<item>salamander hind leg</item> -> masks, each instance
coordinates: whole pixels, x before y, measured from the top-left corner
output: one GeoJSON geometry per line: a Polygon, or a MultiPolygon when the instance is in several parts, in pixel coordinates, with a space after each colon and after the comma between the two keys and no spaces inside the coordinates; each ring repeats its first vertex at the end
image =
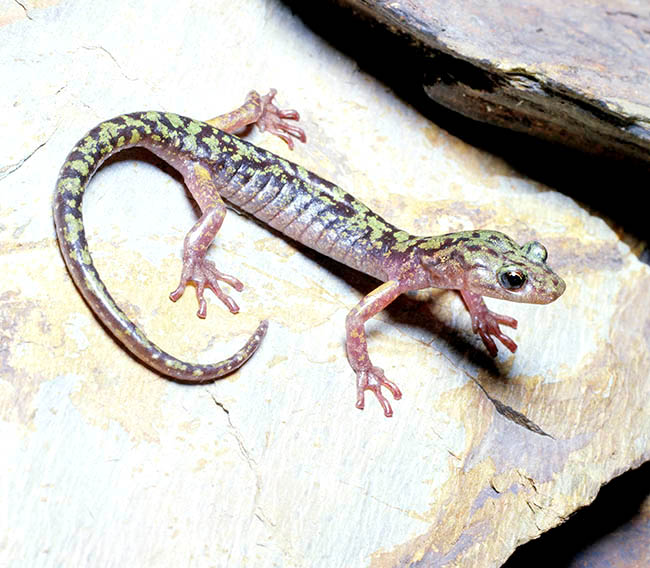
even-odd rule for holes
{"type": "Polygon", "coordinates": [[[196,288],[196,295],[199,306],[197,316],[203,320],[207,315],[207,304],[203,294],[206,288],[210,289],[226,306],[233,314],[238,313],[239,307],[233,298],[222,291],[218,281],[224,281],[238,291],[243,291],[243,284],[236,277],[223,273],[218,270],[213,262],[202,257],[195,250],[190,249],[184,257],[183,268],[179,285],[170,295],[171,301],[177,301],[183,294],[188,284],[193,284],[196,288]]]}
{"type": "MultiPolygon", "coordinates": [[[[285,141],[289,148],[293,150],[294,146],[293,137],[304,143],[306,142],[306,135],[303,129],[287,122],[287,120],[299,120],[300,116],[296,110],[291,109],[281,110],[272,102],[277,92],[275,89],[270,89],[269,93],[261,97],[262,107],[263,111],[256,123],[262,132],[267,131],[285,141]]],[[[252,91],[249,96],[258,94],[252,91]]]]}
{"type": "Polygon", "coordinates": [[[207,314],[207,305],[204,294],[206,288],[212,291],[226,306],[234,314],[240,310],[234,299],[222,291],[219,282],[225,282],[238,291],[243,290],[243,284],[236,277],[221,272],[212,261],[205,259],[208,250],[223,222],[226,212],[226,207],[220,196],[208,170],[202,165],[196,163],[187,167],[183,173],[188,188],[199,205],[203,214],[188,233],[184,241],[183,266],[179,285],[170,295],[171,301],[177,301],[183,294],[188,284],[196,286],[196,295],[199,306],[197,316],[204,319],[207,314]]]}
{"type": "Polygon", "coordinates": [[[306,142],[306,136],[303,129],[287,121],[298,121],[300,117],[298,111],[291,109],[281,110],[272,102],[277,92],[275,89],[270,89],[269,93],[263,96],[254,91],[249,93],[244,104],[233,111],[213,118],[205,122],[228,133],[237,133],[249,125],[256,124],[262,132],[267,131],[285,141],[291,150],[295,147],[293,137],[304,143],[306,142]]]}

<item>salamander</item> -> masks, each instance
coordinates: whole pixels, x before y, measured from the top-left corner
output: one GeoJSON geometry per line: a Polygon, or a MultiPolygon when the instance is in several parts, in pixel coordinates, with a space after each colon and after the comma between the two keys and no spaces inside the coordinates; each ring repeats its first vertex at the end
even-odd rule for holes
{"type": "Polygon", "coordinates": [[[375,395],[388,418],[394,411],[381,389],[386,388],[396,400],[402,397],[400,389],[369,358],[364,323],[406,291],[433,287],[458,290],[471,316],[472,326],[492,356],[497,354],[496,338],[513,353],[518,345],[500,330],[500,325],[516,328],[516,319],[489,311],[482,296],[543,305],[557,299],[565,290],[565,282],[548,267],[546,248],[535,240],[521,246],[501,232],[479,229],[435,236],[416,236],[399,229],[339,187],[296,164],[238,138],[234,133],[253,123],[284,140],[293,149],[294,139],[306,142],[305,132],[293,122],[300,118],[295,110],[280,110],[273,102],[275,89],[262,97],[253,90],[240,108],[205,122],[166,112],[150,111],[125,114],[96,125],[73,147],[62,166],[56,184],[53,203],[54,222],[61,252],[73,281],[97,317],[128,350],[151,369],[180,382],[203,383],[223,377],[243,365],[258,348],[267,330],[268,322],[263,320],[244,346],[232,356],[215,364],[186,363],[158,348],[116,304],[98,274],[87,245],[82,212],[83,197],[91,177],[105,160],[121,150],[136,146],[146,148],[178,170],[201,210],[201,216],[184,239],[182,272],[178,286],[169,296],[175,302],[189,285],[195,286],[199,318],[206,318],[205,288],[210,289],[233,314],[240,310],[235,300],[221,289],[221,282],[240,292],[244,285],[234,276],[222,273],[205,255],[225,219],[225,200],[293,239],[348,266],[377,278],[383,283],[352,308],[345,319],[347,359],[356,375],[356,407],[363,410],[368,389],[375,395]]]}

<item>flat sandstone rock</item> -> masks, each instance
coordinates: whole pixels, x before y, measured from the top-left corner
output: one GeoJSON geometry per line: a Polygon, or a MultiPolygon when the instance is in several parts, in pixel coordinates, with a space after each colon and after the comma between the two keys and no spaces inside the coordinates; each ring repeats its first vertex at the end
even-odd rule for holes
{"type": "Polygon", "coordinates": [[[494,155],[471,146],[418,113],[315,34],[279,0],[258,0],[185,3],[160,0],[154,12],[139,2],[67,1],[40,8],[29,3],[0,28],[0,64],[5,82],[0,92],[4,136],[0,137],[0,369],[0,438],[6,459],[7,515],[0,515],[0,566],[220,566],[291,567],[500,566],[517,546],[557,525],[594,498],[602,484],[650,457],[650,272],[608,226],[562,193],[527,178],[494,155]],[[486,300],[490,308],[519,319],[519,328],[510,332],[520,347],[514,355],[502,349],[495,361],[486,354],[457,293],[434,291],[401,298],[367,325],[371,357],[404,392],[389,420],[369,395],[364,412],[355,409],[356,389],[343,344],[346,313],[378,283],[290,241],[230,211],[208,256],[245,283],[236,317],[210,297],[207,320],[196,319],[196,299],[188,292],[175,304],[167,296],[179,281],[183,237],[198,217],[179,176],[144,152],[127,152],[106,163],[91,182],[84,204],[84,219],[95,264],[114,298],[162,348],[188,361],[213,362],[232,354],[264,317],[271,325],[259,352],[237,372],[211,385],[186,386],[165,380],[134,360],[102,327],[79,296],[61,260],[52,223],[51,200],[57,173],[74,143],[98,122],[128,111],[160,109],[205,119],[237,106],[250,89],[278,88],[278,105],[298,109],[309,140],[290,153],[282,141],[253,130],[248,139],[334,181],[400,227],[417,234],[436,234],[474,228],[501,229],[521,244],[536,238],[547,246],[550,265],[567,281],[567,291],[556,303],[540,306],[486,300]]]}

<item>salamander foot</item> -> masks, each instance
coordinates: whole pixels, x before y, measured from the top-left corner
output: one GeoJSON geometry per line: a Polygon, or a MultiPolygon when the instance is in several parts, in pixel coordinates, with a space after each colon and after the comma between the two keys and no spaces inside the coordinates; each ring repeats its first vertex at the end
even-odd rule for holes
{"type": "Polygon", "coordinates": [[[365,391],[369,390],[373,392],[384,410],[385,417],[391,417],[393,413],[390,403],[383,395],[381,391],[382,386],[387,388],[391,393],[396,401],[403,395],[397,385],[393,383],[386,378],[382,369],[375,366],[370,366],[369,368],[356,371],[357,379],[357,398],[356,407],[363,410],[365,403],[365,391]]]}
{"type": "Polygon", "coordinates": [[[261,132],[267,131],[285,141],[292,151],[294,147],[294,142],[291,137],[296,138],[305,144],[306,136],[303,129],[292,124],[286,122],[286,120],[299,120],[299,113],[295,110],[291,109],[281,110],[272,102],[277,92],[276,89],[270,89],[269,93],[261,97],[262,108],[263,110],[262,114],[256,122],[261,132]]]}
{"type": "Polygon", "coordinates": [[[207,312],[207,305],[204,295],[205,287],[209,289],[226,305],[232,314],[239,312],[239,308],[236,302],[229,296],[222,291],[218,283],[220,281],[225,282],[238,291],[243,291],[243,284],[236,278],[230,275],[224,274],[217,269],[214,263],[203,258],[201,261],[189,260],[185,261],[179,285],[169,296],[172,301],[177,301],[183,294],[187,285],[193,283],[196,287],[196,295],[199,306],[197,316],[202,319],[205,319],[207,312]]]}
{"type": "Polygon", "coordinates": [[[511,317],[496,313],[489,310],[477,314],[471,313],[473,331],[480,336],[486,348],[492,357],[496,356],[498,350],[496,345],[491,336],[496,338],[508,349],[513,353],[517,350],[517,344],[510,337],[501,332],[499,325],[505,325],[514,329],[517,329],[517,320],[511,317]]]}

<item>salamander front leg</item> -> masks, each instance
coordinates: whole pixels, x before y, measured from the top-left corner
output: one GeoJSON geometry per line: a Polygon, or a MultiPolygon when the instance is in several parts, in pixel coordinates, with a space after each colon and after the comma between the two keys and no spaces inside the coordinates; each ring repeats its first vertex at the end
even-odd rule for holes
{"type": "Polygon", "coordinates": [[[348,359],[357,377],[357,398],[356,407],[363,410],[365,403],[365,391],[369,390],[374,393],[382,407],[386,417],[391,417],[393,413],[390,403],[382,394],[381,388],[385,387],[390,391],[395,400],[399,400],[402,395],[398,387],[386,378],[382,369],[373,365],[369,358],[364,323],[387,306],[404,291],[398,281],[391,280],[385,283],[366,296],[356,307],[351,310],[346,319],[346,330],[347,334],[346,345],[348,359]]]}
{"type": "Polygon", "coordinates": [[[517,320],[511,317],[496,313],[489,310],[481,296],[472,292],[461,290],[459,291],[470,313],[473,331],[479,335],[491,356],[496,356],[498,351],[497,347],[491,336],[495,337],[507,348],[514,353],[517,348],[517,344],[509,337],[501,332],[499,325],[504,325],[516,329],[517,327],[517,320]]]}

